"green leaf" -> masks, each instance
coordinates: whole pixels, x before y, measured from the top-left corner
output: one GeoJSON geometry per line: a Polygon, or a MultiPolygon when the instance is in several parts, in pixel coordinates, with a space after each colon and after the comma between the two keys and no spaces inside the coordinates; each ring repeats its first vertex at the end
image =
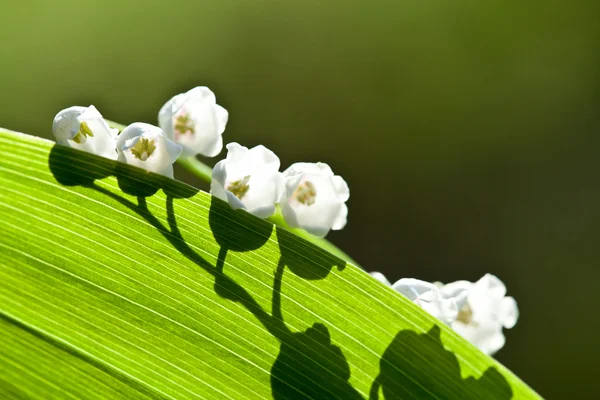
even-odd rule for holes
{"type": "Polygon", "coordinates": [[[540,397],[510,372],[479,351],[403,297],[369,277],[365,272],[299,237],[243,211],[232,211],[227,204],[183,183],[22,134],[0,131],[0,339],[0,398],[122,398],[295,399],[299,398],[474,399],[535,399],[540,397]]]}
{"type": "MultiPolygon", "coordinates": [[[[348,262],[360,267],[352,258],[327,240],[323,238],[318,238],[301,229],[291,229],[286,223],[279,208],[274,215],[267,219],[276,225],[283,227],[293,232],[297,235],[313,243],[348,262]]],[[[210,184],[212,177],[212,168],[202,162],[197,157],[193,156],[191,157],[180,157],[177,161],[178,164],[197,178],[206,183],[210,184]]],[[[107,121],[112,128],[116,128],[121,132],[126,126],[113,121],[107,121]]]]}

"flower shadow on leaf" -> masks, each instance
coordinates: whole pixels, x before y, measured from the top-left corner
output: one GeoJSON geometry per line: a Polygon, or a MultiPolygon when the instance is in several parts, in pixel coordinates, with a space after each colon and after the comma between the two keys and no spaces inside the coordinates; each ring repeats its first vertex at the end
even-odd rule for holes
{"type": "Polygon", "coordinates": [[[50,169],[58,182],[70,186],[79,185],[87,187],[112,199],[136,213],[159,231],[164,238],[194,264],[211,274],[215,280],[215,291],[220,296],[238,302],[260,322],[266,330],[281,342],[280,352],[271,370],[272,396],[277,399],[361,399],[360,394],[349,384],[350,372],[349,365],[340,348],[332,343],[328,329],[319,322],[302,332],[292,332],[284,322],[281,309],[281,287],[283,274],[286,264],[292,272],[306,279],[324,279],[334,265],[343,270],[345,265],[344,261],[309,243],[300,246],[292,240],[292,234],[283,230],[277,230],[281,254],[274,278],[272,307],[271,314],[264,310],[247,290],[222,272],[227,251],[251,251],[259,248],[267,242],[274,228],[270,223],[258,219],[245,212],[232,210],[228,204],[216,198],[212,199],[209,214],[209,224],[218,243],[221,247],[216,267],[209,263],[187,244],[178,227],[175,214],[174,198],[194,197],[198,190],[166,178],[125,165],[121,166],[114,161],[55,145],[49,159],[50,169]],[[166,193],[167,227],[150,212],[145,198],[161,189],[166,193]],[[97,184],[95,180],[107,177],[116,174],[121,189],[127,189],[126,193],[138,197],[136,203],[97,184]],[[311,261],[303,253],[317,254],[311,261]]]}
{"type": "Polygon", "coordinates": [[[280,252],[280,256],[284,265],[292,272],[296,275],[307,280],[320,280],[326,278],[334,267],[341,271],[345,268],[346,262],[317,246],[307,243],[300,244],[295,235],[284,228],[277,226],[276,231],[280,252]],[[311,254],[311,257],[307,257],[306,254],[311,254]]]}
{"type": "Polygon", "coordinates": [[[506,379],[493,367],[488,368],[479,379],[471,377],[462,380],[459,362],[454,354],[444,348],[440,336],[441,332],[439,326],[433,326],[428,333],[421,334],[408,330],[403,330],[398,333],[385,351],[380,361],[380,373],[371,387],[370,400],[377,400],[381,390],[386,400],[406,400],[411,399],[448,398],[464,400],[512,400],[513,393],[506,379]]]}
{"type": "Polygon", "coordinates": [[[363,398],[349,382],[351,374],[350,367],[340,347],[332,343],[328,328],[321,323],[317,322],[303,332],[291,332],[284,322],[281,306],[282,279],[286,266],[294,275],[307,280],[319,280],[327,278],[333,267],[343,270],[345,266],[345,261],[310,243],[296,240],[295,235],[283,228],[276,226],[276,232],[280,253],[280,258],[275,275],[272,308],[272,315],[282,327],[286,334],[279,338],[281,344],[279,353],[271,371],[271,386],[273,399],[359,399],[363,398]]]}
{"type": "Polygon", "coordinates": [[[281,307],[282,280],[286,265],[293,272],[306,279],[324,279],[334,265],[344,267],[346,262],[310,244],[306,244],[307,248],[298,248],[298,244],[291,241],[290,233],[278,227],[277,232],[281,255],[275,274],[272,305],[272,317],[280,327],[280,335],[275,335],[281,342],[280,351],[271,370],[271,385],[273,399],[364,399],[349,382],[351,374],[350,367],[340,347],[332,343],[328,328],[321,323],[315,323],[303,332],[292,332],[285,324],[281,307]],[[302,255],[307,252],[320,256],[308,261],[307,257],[302,255]]]}
{"type": "Polygon", "coordinates": [[[220,247],[216,266],[217,270],[215,285],[215,289],[220,296],[236,301],[236,297],[229,297],[230,291],[220,291],[228,283],[228,279],[222,280],[219,278],[224,277],[224,268],[228,252],[230,251],[239,252],[245,252],[260,249],[269,239],[273,229],[272,225],[262,220],[258,220],[243,210],[234,210],[225,202],[212,196],[209,211],[209,224],[214,238],[220,247]]]}
{"type": "Polygon", "coordinates": [[[115,176],[116,176],[119,188],[125,193],[132,196],[141,197],[149,197],[155,194],[164,184],[167,180],[165,177],[145,171],[132,168],[131,166],[118,162],[115,168],[115,176]]]}
{"type": "Polygon", "coordinates": [[[54,145],[50,151],[49,160],[49,167],[56,180],[61,184],[67,186],[89,186],[93,184],[95,180],[103,179],[114,174],[116,163],[109,160],[103,159],[95,155],[64,146],[58,145],[54,145]]]}
{"type": "MultiPolygon", "coordinates": [[[[311,280],[325,279],[335,265],[341,271],[345,266],[344,261],[310,243],[295,240],[293,234],[279,227],[276,231],[280,252],[280,258],[273,278],[272,309],[270,313],[263,309],[248,291],[222,272],[227,251],[248,251],[258,249],[267,242],[272,232],[272,225],[241,211],[233,211],[224,201],[212,198],[208,221],[215,238],[221,247],[217,265],[212,265],[192,249],[184,239],[177,225],[174,199],[193,197],[199,190],[178,182],[100,157],[61,146],[54,146],[49,157],[49,167],[58,183],[69,186],[81,185],[113,199],[134,212],[150,224],[175,248],[196,265],[214,277],[216,293],[225,298],[238,302],[260,322],[264,328],[280,342],[280,351],[271,369],[271,390],[274,399],[362,399],[349,382],[351,371],[341,348],[333,344],[328,328],[318,321],[304,331],[293,332],[284,321],[281,305],[283,275],[286,268],[302,279],[311,280]],[[151,213],[146,204],[146,197],[161,189],[166,193],[167,227],[151,213]],[[120,187],[138,198],[136,203],[99,185],[95,181],[116,174],[120,187]]],[[[462,379],[458,362],[454,354],[444,349],[440,339],[440,329],[434,326],[426,335],[407,330],[399,332],[380,359],[380,371],[371,388],[370,399],[378,399],[381,392],[388,399],[454,398],[464,400],[510,400],[513,392],[505,379],[495,368],[490,368],[478,379],[471,378],[462,379]],[[440,380],[441,368],[447,374],[440,380]]],[[[124,375],[118,379],[128,380],[124,375]]]]}

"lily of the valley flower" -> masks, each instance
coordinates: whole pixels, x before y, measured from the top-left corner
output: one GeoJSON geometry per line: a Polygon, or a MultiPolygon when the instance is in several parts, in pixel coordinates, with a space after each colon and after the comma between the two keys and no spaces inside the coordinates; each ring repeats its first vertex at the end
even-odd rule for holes
{"type": "Polygon", "coordinates": [[[172,164],[177,160],[182,150],[181,146],[164,137],[161,129],[155,126],[144,123],[133,123],[125,128],[118,137],[117,142],[118,160],[122,162],[173,178],[173,168],[172,164]]]}
{"type": "Polygon", "coordinates": [[[222,134],[225,129],[228,119],[228,112],[224,108],[217,104],[214,93],[208,87],[196,87],[187,92],[174,96],[159,110],[159,126],[163,129],[165,136],[183,146],[182,156],[187,157],[201,154],[205,156],[214,157],[221,152],[223,145],[222,134]]]}
{"type": "Polygon", "coordinates": [[[281,198],[284,187],[284,176],[279,172],[280,160],[272,151],[261,145],[249,149],[236,143],[230,143],[226,146],[228,151],[226,159],[219,161],[215,166],[212,173],[211,194],[228,202],[233,209],[243,209],[261,218],[267,218],[275,212],[277,202],[281,198]]]}
{"type": "Polygon", "coordinates": [[[391,285],[393,289],[405,296],[410,300],[421,307],[430,314],[446,324],[450,324],[454,322],[458,315],[458,308],[454,298],[448,298],[443,295],[437,286],[431,283],[411,278],[404,278],[391,285]]]}
{"type": "Polygon", "coordinates": [[[487,274],[477,282],[459,281],[445,285],[440,289],[442,294],[448,296],[461,291],[464,295],[459,296],[457,303],[459,310],[457,318],[451,325],[454,330],[469,341],[483,352],[489,355],[493,354],[503,347],[505,343],[505,339],[502,328],[510,329],[516,324],[519,314],[517,304],[513,297],[506,296],[506,287],[498,278],[491,274],[487,274]]]}
{"type": "Polygon", "coordinates": [[[286,179],[285,186],[285,193],[280,203],[283,215],[288,225],[293,228],[301,228],[318,237],[325,237],[330,229],[337,230],[341,229],[346,225],[348,209],[345,203],[349,197],[349,187],[341,176],[334,175],[330,167],[324,163],[294,163],[283,174],[286,179]]]}
{"type": "Polygon", "coordinates": [[[403,278],[392,284],[389,281],[384,275],[379,272],[370,272],[370,275],[379,281],[392,288],[412,301],[421,307],[430,314],[446,324],[450,325],[456,320],[458,313],[457,299],[463,299],[463,291],[459,290],[449,295],[442,293],[437,285],[421,280],[409,278],[403,278]]]}
{"type": "Polygon", "coordinates": [[[92,105],[87,107],[74,106],[63,110],[58,113],[54,119],[52,129],[53,134],[59,144],[102,156],[113,160],[117,158],[116,145],[116,137],[118,133],[118,129],[111,129],[97,109],[92,105]]]}

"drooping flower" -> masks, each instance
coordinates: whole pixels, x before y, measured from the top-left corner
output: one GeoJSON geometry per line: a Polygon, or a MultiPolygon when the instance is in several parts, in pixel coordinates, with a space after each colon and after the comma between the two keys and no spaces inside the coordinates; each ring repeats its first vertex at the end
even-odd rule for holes
{"type": "Polygon", "coordinates": [[[144,123],[133,123],[125,128],[118,137],[117,142],[118,160],[125,163],[133,165],[137,167],[173,178],[173,164],[177,159],[181,153],[182,147],[163,136],[162,130],[155,126],[144,123]]]}
{"type": "Polygon", "coordinates": [[[457,318],[451,325],[454,330],[486,354],[491,355],[501,349],[505,343],[505,339],[502,328],[510,329],[516,324],[519,314],[517,304],[513,297],[506,296],[506,287],[495,275],[487,274],[477,282],[459,281],[445,285],[440,289],[443,295],[449,296],[458,291],[463,293],[457,300],[459,311],[457,318]]]}
{"type": "Polygon", "coordinates": [[[189,157],[198,154],[211,157],[217,156],[221,152],[223,145],[222,134],[225,129],[228,119],[228,111],[216,103],[215,94],[208,87],[195,87],[187,92],[175,96],[164,104],[158,114],[159,125],[163,130],[167,138],[183,146],[182,157],[189,157]]]}
{"type": "Polygon", "coordinates": [[[226,147],[228,151],[226,158],[218,162],[215,166],[212,173],[211,194],[228,202],[233,209],[243,209],[261,218],[267,218],[275,212],[277,202],[281,198],[284,187],[284,176],[279,172],[280,160],[272,151],[261,145],[249,149],[236,143],[229,143],[226,147]]]}
{"type": "Polygon", "coordinates": [[[280,203],[283,215],[288,225],[293,228],[301,228],[318,237],[325,237],[330,229],[339,230],[346,226],[348,209],[345,203],[349,197],[349,187],[341,176],[335,175],[326,163],[296,163],[292,165],[283,173],[285,178],[285,193],[280,203]]]}
{"type": "Polygon", "coordinates": [[[116,137],[118,133],[118,129],[111,129],[97,109],[92,105],[88,107],[74,106],[63,110],[58,113],[54,119],[52,129],[53,134],[59,144],[105,157],[113,160],[117,158],[116,143],[116,137]]]}
{"type": "Polygon", "coordinates": [[[450,325],[455,321],[458,315],[458,308],[456,299],[461,299],[463,295],[463,291],[458,290],[450,295],[446,295],[442,293],[437,285],[421,280],[409,278],[405,278],[398,280],[392,285],[384,275],[379,272],[370,272],[370,275],[379,281],[392,288],[418,305],[430,314],[446,324],[450,325]]]}

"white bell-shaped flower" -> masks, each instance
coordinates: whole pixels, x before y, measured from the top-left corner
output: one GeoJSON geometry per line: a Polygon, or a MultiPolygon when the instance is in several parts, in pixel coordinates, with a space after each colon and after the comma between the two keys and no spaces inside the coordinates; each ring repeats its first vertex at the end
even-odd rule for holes
{"type": "Polygon", "coordinates": [[[506,287],[498,278],[491,274],[487,274],[476,282],[460,281],[444,285],[440,290],[443,295],[448,296],[460,290],[463,294],[458,299],[457,304],[459,308],[457,319],[451,324],[454,330],[469,341],[483,352],[489,355],[493,354],[504,346],[505,340],[502,328],[513,328],[518,319],[519,313],[516,301],[511,297],[506,295],[506,287]]]}
{"type": "Polygon", "coordinates": [[[438,285],[417,279],[405,278],[399,280],[393,284],[380,272],[373,271],[369,273],[373,278],[386,285],[389,286],[421,307],[436,318],[448,325],[454,322],[458,315],[458,308],[457,301],[461,301],[466,297],[463,290],[457,290],[447,295],[441,292],[438,285]]]}
{"type": "Polygon", "coordinates": [[[430,314],[446,324],[451,324],[456,320],[458,313],[458,308],[454,299],[445,297],[440,291],[438,287],[432,283],[410,278],[402,278],[392,285],[393,289],[405,296],[430,314]]]}
{"type": "Polygon", "coordinates": [[[226,146],[228,151],[226,159],[219,161],[215,166],[212,173],[211,194],[228,202],[233,209],[243,209],[261,218],[267,218],[275,212],[277,203],[283,194],[284,184],[283,175],[279,172],[280,160],[272,151],[261,145],[249,149],[236,143],[230,143],[226,146]]]}
{"type": "Polygon", "coordinates": [[[116,137],[118,133],[118,129],[111,129],[97,109],[92,105],[88,107],[74,106],[63,110],[58,113],[54,119],[52,129],[53,134],[59,144],[105,157],[113,160],[117,158],[116,143],[116,137]]]}
{"type": "Polygon", "coordinates": [[[288,225],[293,228],[301,228],[318,237],[325,237],[330,229],[339,230],[345,226],[347,221],[348,209],[345,203],[349,197],[349,187],[341,176],[334,175],[328,164],[320,163],[296,163],[292,165],[283,173],[286,180],[285,185],[285,193],[280,203],[283,215],[288,225]]]}
{"type": "Polygon", "coordinates": [[[182,147],[163,136],[162,130],[158,127],[144,123],[133,123],[125,128],[118,137],[117,142],[118,160],[125,163],[133,165],[137,167],[173,178],[173,164],[177,159],[181,153],[182,147]]]}
{"type": "Polygon", "coordinates": [[[228,119],[228,111],[216,103],[215,94],[208,87],[195,87],[189,91],[175,96],[165,103],[158,114],[159,125],[163,130],[167,138],[183,146],[182,157],[189,157],[198,154],[211,157],[217,156],[221,152],[223,145],[222,134],[225,129],[228,119]]]}

